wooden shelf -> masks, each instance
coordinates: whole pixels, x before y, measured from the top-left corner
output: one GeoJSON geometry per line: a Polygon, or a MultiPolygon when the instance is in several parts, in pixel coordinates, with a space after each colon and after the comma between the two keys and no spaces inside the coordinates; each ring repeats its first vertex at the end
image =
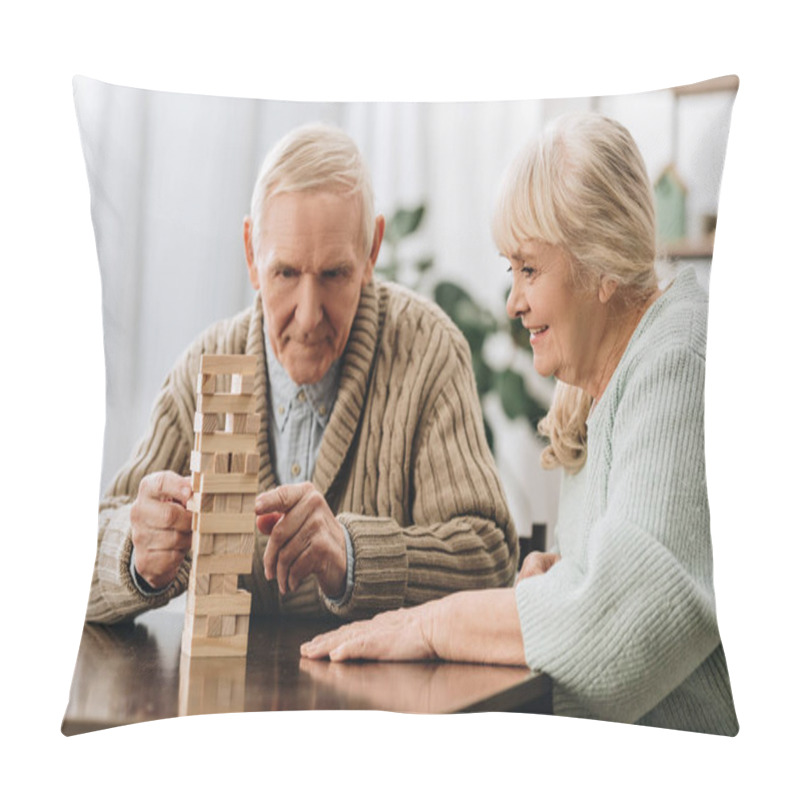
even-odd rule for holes
{"type": "Polygon", "coordinates": [[[661,243],[658,247],[658,255],[665,258],[672,259],[711,259],[713,252],[714,236],[712,235],[691,239],[683,239],[673,242],[661,243]]]}
{"type": "Polygon", "coordinates": [[[728,91],[737,91],[739,86],[739,78],[735,75],[729,75],[702,81],[697,83],[673,87],[671,91],[678,96],[715,92],[728,91]]]}

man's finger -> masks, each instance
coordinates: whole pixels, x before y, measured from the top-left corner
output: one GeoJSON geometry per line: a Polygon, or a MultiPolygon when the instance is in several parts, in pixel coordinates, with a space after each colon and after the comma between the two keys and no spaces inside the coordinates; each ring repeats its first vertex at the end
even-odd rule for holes
{"type": "Polygon", "coordinates": [[[172,471],[162,471],[147,476],[141,480],[149,496],[172,500],[185,504],[192,497],[191,478],[183,477],[172,471]]]}
{"type": "Polygon", "coordinates": [[[259,515],[257,518],[257,525],[259,530],[263,535],[270,536],[275,525],[284,516],[279,512],[271,512],[259,515]]]}
{"type": "Polygon", "coordinates": [[[295,484],[282,485],[263,493],[256,498],[255,511],[257,515],[266,514],[272,512],[278,512],[285,513],[291,510],[298,501],[313,487],[307,483],[295,484]]]}

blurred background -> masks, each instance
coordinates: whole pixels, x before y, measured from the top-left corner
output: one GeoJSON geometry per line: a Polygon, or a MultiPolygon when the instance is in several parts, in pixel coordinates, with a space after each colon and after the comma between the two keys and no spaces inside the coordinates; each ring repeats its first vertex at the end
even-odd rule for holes
{"type": "Polygon", "coordinates": [[[101,493],[128,456],[145,430],[155,395],[176,358],[200,331],[215,320],[232,315],[253,301],[242,245],[242,225],[260,163],[272,144],[290,129],[309,121],[325,121],[345,129],[358,144],[372,172],[377,212],[387,216],[387,234],[378,264],[378,276],[408,285],[438,302],[462,328],[470,344],[487,430],[520,536],[530,535],[534,523],[551,537],[557,513],[559,475],[539,468],[541,445],[534,428],[549,403],[553,384],[534,373],[527,337],[504,316],[509,277],[491,239],[489,224],[495,195],[504,169],[520,147],[554,117],[569,111],[594,109],[626,124],[642,151],[654,187],[659,228],[659,273],[664,282],[681,266],[693,267],[708,286],[721,176],[737,80],[731,77],[646,93],[615,96],[499,102],[390,103],[270,101],[142,91],[77,77],[74,82],[75,103],[91,190],[92,216],[101,270],[107,398],[101,493]]]}

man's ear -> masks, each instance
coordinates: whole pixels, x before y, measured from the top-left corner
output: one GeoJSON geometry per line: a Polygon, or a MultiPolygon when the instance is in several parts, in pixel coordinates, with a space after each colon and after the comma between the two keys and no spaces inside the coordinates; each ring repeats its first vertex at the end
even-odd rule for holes
{"type": "Polygon", "coordinates": [[[600,302],[605,304],[609,302],[618,288],[618,281],[605,275],[601,280],[598,293],[600,302]]]}
{"type": "Polygon", "coordinates": [[[385,219],[383,215],[378,215],[375,221],[373,239],[366,269],[362,281],[362,285],[366,285],[371,280],[382,242],[385,230],[385,219]]]}
{"type": "Polygon", "coordinates": [[[245,253],[250,281],[253,288],[257,291],[260,289],[258,274],[255,262],[253,240],[253,230],[252,219],[247,215],[244,220],[243,229],[243,234],[245,253]]]}

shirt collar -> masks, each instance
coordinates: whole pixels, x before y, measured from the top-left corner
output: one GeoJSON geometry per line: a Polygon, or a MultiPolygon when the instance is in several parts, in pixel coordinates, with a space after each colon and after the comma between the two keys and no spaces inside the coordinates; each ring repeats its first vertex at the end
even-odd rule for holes
{"type": "Polygon", "coordinates": [[[292,410],[297,409],[305,403],[309,403],[313,414],[319,424],[324,427],[329,419],[337,395],[341,365],[341,359],[336,359],[323,377],[317,383],[298,385],[293,381],[273,352],[265,324],[264,337],[272,410],[281,430],[292,410]]]}

